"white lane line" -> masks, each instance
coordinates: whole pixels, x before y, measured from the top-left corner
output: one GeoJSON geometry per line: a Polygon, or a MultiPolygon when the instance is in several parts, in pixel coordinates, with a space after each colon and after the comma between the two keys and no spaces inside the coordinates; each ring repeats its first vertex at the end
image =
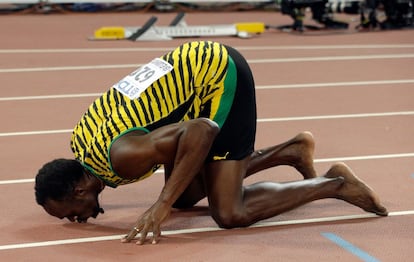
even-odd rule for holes
{"type": "MultiPolygon", "coordinates": [[[[340,82],[315,83],[295,84],[273,85],[260,85],[256,86],[256,90],[277,89],[305,88],[331,87],[346,86],[351,86],[374,85],[383,85],[390,84],[388,85],[401,84],[410,84],[414,83],[414,79],[400,79],[398,80],[388,80],[366,81],[340,82]]],[[[27,96],[7,97],[0,97],[0,101],[10,101],[29,100],[52,99],[80,98],[89,97],[97,97],[103,94],[101,93],[84,93],[82,94],[72,94],[50,95],[27,96]]]]}
{"type": "Polygon", "coordinates": [[[72,129],[63,129],[59,130],[50,130],[32,131],[16,132],[0,133],[0,137],[17,136],[36,135],[40,135],[55,134],[66,133],[70,133],[74,130],[72,129]]]}
{"type": "MultiPolygon", "coordinates": [[[[170,51],[173,47],[160,47],[142,48],[136,47],[138,48],[78,48],[56,49],[0,49],[0,54],[35,54],[56,53],[97,53],[120,52],[151,52],[170,51]]],[[[412,48],[409,46],[396,46],[394,47],[383,47],[386,48],[412,48]]]]}
{"type": "Polygon", "coordinates": [[[327,158],[319,159],[315,159],[314,162],[315,163],[331,162],[344,161],[366,160],[386,159],[395,158],[407,158],[414,157],[414,153],[402,153],[398,154],[391,154],[373,155],[357,156],[345,157],[327,158]]]}
{"type": "MultiPolygon", "coordinates": [[[[310,88],[327,87],[350,86],[374,85],[406,84],[410,84],[414,83],[414,79],[400,79],[398,80],[389,80],[367,81],[358,81],[348,82],[314,83],[296,84],[274,85],[264,85],[258,86],[255,88],[261,90],[264,89],[280,89],[303,88],[310,88]]],[[[1,102],[1,97],[0,100],[1,102]]]]}
{"type": "MultiPolygon", "coordinates": [[[[333,119],[356,118],[382,117],[397,116],[409,116],[414,115],[414,111],[398,111],[396,112],[390,112],[372,113],[350,114],[327,115],[311,116],[286,117],[276,118],[262,118],[257,120],[258,123],[274,122],[295,121],[321,120],[333,119]]],[[[59,130],[48,130],[32,131],[12,132],[8,132],[0,133],[0,137],[22,136],[31,135],[43,135],[52,134],[69,133],[73,131],[73,129],[63,129],[59,130]]]]}
{"type": "Polygon", "coordinates": [[[0,181],[0,185],[15,184],[30,183],[34,183],[35,181],[35,179],[33,178],[29,179],[23,179],[7,180],[2,180],[0,181]]]}
{"type": "Polygon", "coordinates": [[[85,93],[83,94],[71,94],[51,95],[47,95],[31,96],[27,96],[7,97],[0,97],[0,101],[11,101],[28,100],[32,100],[51,99],[60,99],[75,98],[94,97],[98,97],[102,95],[102,93],[85,93]]]}
{"type": "Polygon", "coordinates": [[[414,111],[399,111],[397,112],[391,112],[371,113],[349,114],[328,115],[310,116],[287,117],[275,118],[265,118],[259,119],[256,121],[260,123],[269,122],[273,122],[296,121],[319,120],[333,119],[354,118],[382,117],[395,116],[407,116],[414,115],[414,111]]]}
{"type": "MultiPolygon", "coordinates": [[[[370,160],[384,159],[399,158],[409,158],[414,157],[414,152],[412,153],[402,153],[392,154],[372,155],[358,156],[342,157],[328,158],[314,159],[314,163],[336,162],[341,161],[349,161],[370,160]]],[[[0,180],[0,185],[14,184],[27,183],[32,183],[36,180],[33,178],[29,178],[31,179],[26,179],[4,180],[0,180]]],[[[155,173],[162,173],[165,171],[162,169],[155,171],[155,173]]]]}
{"type": "MultiPolygon", "coordinates": [[[[365,219],[373,218],[384,219],[388,218],[379,217],[373,214],[367,213],[368,214],[338,216],[317,218],[270,222],[261,222],[249,227],[251,228],[274,227],[281,226],[311,224],[329,222],[346,221],[348,220],[365,219]]],[[[51,246],[73,244],[116,240],[120,240],[125,234],[121,235],[113,235],[96,237],[68,239],[37,242],[17,244],[1,245],[0,250],[5,250],[29,248],[51,246]]],[[[165,236],[183,234],[202,233],[220,231],[226,230],[216,227],[206,227],[204,228],[199,228],[176,230],[163,231],[161,235],[165,236]]],[[[405,211],[390,212],[388,216],[399,216],[414,215],[414,210],[409,210],[405,211]]],[[[148,235],[151,237],[152,233],[148,235]]],[[[249,228],[245,228],[247,231],[249,228]]]]}
{"type": "Polygon", "coordinates": [[[338,56],[316,57],[306,57],[288,58],[266,59],[251,59],[247,60],[249,64],[262,63],[272,63],[295,62],[301,62],[324,61],[334,61],[355,60],[359,60],[382,59],[399,59],[414,58],[414,54],[384,54],[380,55],[372,55],[338,56]]]}
{"type": "MultiPolygon", "coordinates": [[[[313,57],[280,58],[268,59],[249,59],[246,61],[250,64],[263,63],[275,63],[298,62],[327,61],[361,60],[382,59],[405,59],[414,58],[414,54],[407,53],[405,54],[392,54],[370,55],[339,56],[313,57]]],[[[96,65],[74,66],[41,67],[25,68],[12,68],[0,69],[0,73],[12,73],[35,72],[60,71],[77,70],[92,70],[105,69],[128,68],[135,68],[140,66],[142,64],[116,64],[112,65],[96,65]]]]}
{"type": "Polygon", "coordinates": [[[142,65],[140,64],[117,64],[113,65],[100,65],[78,66],[66,66],[48,67],[44,67],[22,68],[18,68],[0,69],[0,73],[13,73],[34,72],[38,72],[59,71],[84,70],[88,70],[109,69],[132,68],[136,68],[142,65]]]}
{"type": "MultiPolygon", "coordinates": [[[[0,185],[17,184],[30,183],[34,183],[35,181],[35,179],[34,178],[30,178],[28,179],[22,179],[6,180],[0,180],[0,185]]],[[[164,173],[164,170],[162,169],[160,169],[154,172],[155,173],[164,173]]]]}
{"type": "MultiPolygon", "coordinates": [[[[75,53],[118,52],[149,52],[170,51],[173,47],[138,47],[134,48],[79,48],[57,49],[0,49],[0,54],[4,54],[35,53],[33,54],[40,53],[40,54],[47,53],[75,53]]],[[[241,50],[314,50],[325,49],[329,50],[334,49],[395,49],[414,48],[414,44],[394,44],[372,45],[368,44],[366,45],[313,45],[309,46],[305,45],[293,46],[239,46],[234,48],[241,50]]]]}

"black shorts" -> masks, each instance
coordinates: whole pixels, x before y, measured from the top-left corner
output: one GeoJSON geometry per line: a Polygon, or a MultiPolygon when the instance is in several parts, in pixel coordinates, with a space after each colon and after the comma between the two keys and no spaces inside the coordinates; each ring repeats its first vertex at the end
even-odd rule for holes
{"type": "Polygon", "coordinates": [[[257,117],[255,91],[255,86],[253,76],[250,68],[246,60],[238,51],[231,47],[225,46],[229,54],[235,63],[237,71],[237,83],[235,95],[231,109],[227,118],[212,146],[207,161],[228,160],[240,160],[250,155],[254,150],[256,131],[256,125],[257,117]]]}

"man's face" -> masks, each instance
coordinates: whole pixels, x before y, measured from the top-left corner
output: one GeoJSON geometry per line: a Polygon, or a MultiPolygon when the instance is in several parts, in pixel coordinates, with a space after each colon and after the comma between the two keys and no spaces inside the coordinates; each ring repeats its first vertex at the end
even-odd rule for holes
{"type": "Polygon", "coordinates": [[[51,215],[57,217],[61,219],[67,218],[69,221],[73,222],[86,223],[89,217],[96,218],[100,213],[104,213],[104,210],[100,207],[98,199],[98,193],[88,192],[84,192],[80,195],[75,195],[68,197],[63,200],[59,201],[48,199],[44,205],[45,211],[51,215]]]}

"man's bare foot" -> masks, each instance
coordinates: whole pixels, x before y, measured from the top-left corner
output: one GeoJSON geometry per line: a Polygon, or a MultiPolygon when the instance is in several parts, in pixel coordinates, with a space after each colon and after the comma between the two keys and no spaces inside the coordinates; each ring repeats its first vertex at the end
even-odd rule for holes
{"type": "Polygon", "coordinates": [[[318,176],[317,175],[313,165],[313,156],[314,152],[315,144],[313,136],[311,132],[306,131],[300,133],[292,139],[288,141],[283,153],[285,153],[290,159],[289,161],[291,166],[297,169],[296,170],[302,174],[305,179],[313,178],[318,176]]]}
{"type": "Polygon", "coordinates": [[[387,216],[388,212],[385,207],[380,204],[379,198],[375,192],[365,183],[355,175],[351,169],[344,163],[340,162],[333,165],[330,169],[326,174],[325,177],[332,178],[342,176],[345,180],[341,187],[339,187],[337,194],[337,198],[359,207],[368,212],[374,213],[380,216],[387,216]]]}

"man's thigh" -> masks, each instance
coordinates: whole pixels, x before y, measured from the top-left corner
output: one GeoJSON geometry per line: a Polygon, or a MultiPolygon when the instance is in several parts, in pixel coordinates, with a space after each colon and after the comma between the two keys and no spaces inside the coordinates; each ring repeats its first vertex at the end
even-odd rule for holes
{"type": "Polygon", "coordinates": [[[206,192],[213,217],[219,214],[217,212],[232,213],[238,208],[242,207],[243,191],[243,180],[246,173],[250,156],[240,160],[230,160],[214,161],[207,164],[204,176],[204,180],[206,188],[206,192]]]}

